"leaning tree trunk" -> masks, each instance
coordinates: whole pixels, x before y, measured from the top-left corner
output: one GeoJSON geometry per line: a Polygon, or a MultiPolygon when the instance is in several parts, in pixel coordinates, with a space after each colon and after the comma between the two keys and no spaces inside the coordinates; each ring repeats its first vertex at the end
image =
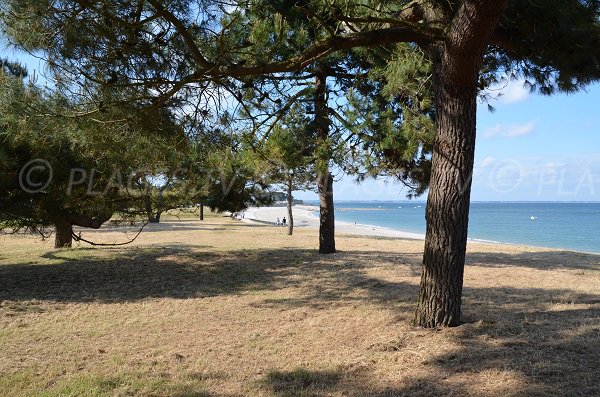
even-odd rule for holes
{"type": "Polygon", "coordinates": [[[317,184],[320,202],[319,252],[322,254],[336,253],[335,242],[334,210],[333,193],[333,177],[329,170],[330,153],[331,151],[329,140],[329,120],[327,108],[327,96],[326,75],[322,73],[316,73],[316,83],[314,103],[315,107],[315,121],[317,136],[317,184]]]}
{"type": "Polygon", "coordinates": [[[293,231],[294,225],[292,205],[293,205],[293,198],[292,194],[293,188],[293,183],[292,176],[288,176],[287,187],[287,201],[288,223],[288,235],[293,235],[293,231]]]}
{"type": "Polygon", "coordinates": [[[446,42],[430,47],[433,65],[437,118],[437,131],[432,160],[432,171],[426,212],[427,228],[420,289],[414,324],[426,327],[453,326],[460,324],[462,290],[466,248],[472,172],[474,160],[476,129],[476,105],[478,77],[486,44],[506,5],[506,1],[484,2],[464,2],[454,18],[446,42]]]}
{"type": "Polygon", "coordinates": [[[55,223],[55,248],[70,248],[72,245],[72,234],[73,230],[72,228],[72,224],[65,220],[57,220],[55,223]]]}

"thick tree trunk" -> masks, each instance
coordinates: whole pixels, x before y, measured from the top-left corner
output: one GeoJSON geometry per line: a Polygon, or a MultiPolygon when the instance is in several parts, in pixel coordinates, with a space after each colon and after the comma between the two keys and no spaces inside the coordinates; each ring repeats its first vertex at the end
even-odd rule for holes
{"type": "Polygon", "coordinates": [[[292,176],[288,176],[287,191],[287,201],[288,223],[288,235],[293,235],[293,231],[294,225],[292,205],[293,205],[293,198],[292,194],[293,184],[292,176]]]}
{"type": "Polygon", "coordinates": [[[329,170],[329,162],[331,158],[331,151],[329,139],[329,120],[327,108],[327,90],[326,75],[322,73],[316,73],[316,85],[314,102],[315,108],[315,123],[317,131],[317,181],[320,203],[319,251],[322,254],[336,253],[335,242],[334,210],[333,193],[333,177],[329,170]]]}
{"type": "Polygon", "coordinates": [[[203,221],[204,219],[204,204],[202,203],[200,203],[200,221],[203,221]]]}
{"type": "Polygon", "coordinates": [[[433,155],[433,166],[426,212],[427,228],[421,285],[415,320],[416,324],[427,327],[458,325],[460,321],[462,288],[467,235],[472,170],[474,158],[476,121],[476,92],[449,92],[442,90],[438,112],[438,134],[433,155]]]}
{"type": "Polygon", "coordinates": [[[461,303],[467,236],[469,208],[476,135],[476,105],[478,76],[487,40],[493,31],[506,4],[505,0],[494,2],[465,1],[455,16],[446,42],[430,47],[432,60],[436,100],[437,131],[432,160],[432,171],[426,212],[427,228],[420,289],[414,324],[425,327],[454,326],[461,323],[461,303]]]}
{"type": "Polygon", "coordinates": [[[149,223],[159,223],[160,218],[159,214],[158,216],[154,214],[152,204],[152,199],[150,195],[146,195],[144,198],[144,202],[145,208],[147,214],[147,218],[149,223]]]}
{"type": "MultiPolygon", "coordinates": [[[[160,223],[160,219],[163,211],[165,209],[164,202],[164,198],[163,193],[164,195],[164,190],[160,190],[158,196],[158,201],[153,223],[160,223]]],[[[166,189],[166,184],[165,187],[166,189]]]]}
{"type": "Polygon", "coordinates": [[[333,183],[333,176],[328,172],[324,173],[319,173],[317,179],[320,204],[320,217],[319,240],[319,253],[324,254],[336,253],[335,242],[335,233],[334,210],[333,191],[332,187],[333,183]]]}
{"type": "Polygon", "coordinates": [[[147,214],[148,222],[151,223],[160,223],[160,218],[164,208],[163,195],[163,190],[159,191],[158,200],[156,211],[154,211],[151,193],[148,193],[144,198],[145,209],[147,214]]]}
{"type": "Polygon", "coordinates": [[[65,220],[59,220],[55,222],[55,248],[70,248],[72,245],[72,224],[65,220]]]}

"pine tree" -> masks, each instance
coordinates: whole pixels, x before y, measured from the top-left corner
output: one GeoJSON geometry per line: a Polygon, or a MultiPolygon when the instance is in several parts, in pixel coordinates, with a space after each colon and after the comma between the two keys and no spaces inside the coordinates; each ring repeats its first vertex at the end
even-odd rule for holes
{"type": "Polygon", "coordinates": [[[597,1],[569,0],[551,0],[539,3],[523,0],[426,0],[386,2],[382,1],[338,1],[306,0],[293,3],[274,1],[267,2],[289,8],[324,27],[314,38],[287,21],[283,12],[264,22],[245,12],[261,2],[235,2],[226,7],[210,2],[200,2],[201,12],[194,12],[188,2],[151,0],[139,3],[103,1],[84,8],[86,12],[59,3],[35,0],[8,0],[4,17],[7,33],[21,46],[32,49],[42,49],[76,81],[82,73],[88,80],[125,86],[143,83],[157,102],[163,102],[183,91],[193,89],[206,94],[222,81],[303,70],[336,51],[404,42],[422,49],[431,63],[437,134],[433,146],[431,177],[426,215],[427,227],[421,286],[415,318],[415,324],[428,327],[460,324],[462,288],[476,129],[477,93],[493,80],[513,75],[525,77],[530,85],[547,94],[557,91],[572,92],[600,78],[599,6],[597,1]],[[249,39],[261,23],[272,23],[273,29],[263,32],[267,37],[256,46],[249,39]],[[255,55],[249,63],[247,54],[255,55]],[[288,54],[282,55],[282,46],[288,54]]]}
{"type": "Polygon", "coordinates": [[[102,124],[90,117],[72,118],[64,115],[74,110],[74,104],[55,92],[47,92],[32,85],[25,85],[21,77],[0,76],[0,141],[2,145],[2,158],[0,164],[0,228],[15,231],[21,229],[43,233],[43,227],[54,225],[56,248],[70,247],[73,239],[73,226],[98,229],[118,211],[122,217],[134,219],[142,210],[142,192],[138,193],[134,187],[142,177],[141,172],[150,173],[165,165],[163,154],[177,151],[176,127],[170,124],[172,137],[160,139],[159,123],[168,124],[159,117],[148,117],[143,121],[134,117],[120,123],[102,124]],[[151,138],[141,132],[153,124],[151,138]]]}
{"type": "Polygon", "coordinates": [[[293,235],[294,226],[293,207],[293,192],[299,190],[313,190],[316,186],[316,170],[314,164],[314,152],[315,144],[310,126],[311,122],[307,114],[307,110],[303,103],[294,103],[274,127],[268,138],[262,144],[258,143],[254,146],[259,155],[267,161],[270,167],[269,178],[273,183],[283,185],[286,192],[288,235],[293,235]]]}

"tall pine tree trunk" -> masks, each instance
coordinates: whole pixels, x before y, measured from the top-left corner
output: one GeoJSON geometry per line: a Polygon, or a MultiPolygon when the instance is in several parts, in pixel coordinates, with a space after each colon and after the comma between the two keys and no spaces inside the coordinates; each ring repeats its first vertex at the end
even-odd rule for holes
{"type": "Polygon", "coordinates": [[[324,254],[336,253],[335,242],[334,211],[333,192],[333,177],[329,170],[329,164],[331,153],[329,138],[329,120],[327,108],[327,76],[323,73],[316,73],[316,85],[314,102],[315,108],[315,123],[317,135],[317,185],[319,194],[320,206],[319,249],[319,253],[324,254]]]}
{"type": "Polygon", "coordinates": [[[145,211],[146,211],[149,224],[150,223],[160,223],[160,219],[164,208],[163,190],[159,190],[157,201],[157,205],[155,209],[153,208],[152,197],[152,193],[148,192],[144,198],[145,211]]]}
{"type": "Polygon", "coordinates": [[[54,248],[70,248],[72,245],[72,233],[73,231],[71,223],[63,219],[55,221],[55,243],[54,248]]]}
{"type": "Polygon", "coordinates": [[[495,2],[464,1],[452,22],[447,42],[430,47],[430,54],[432,58],[436,100],[437,122],[437,131],[432,160],[432,172],[426,212],[427,228],[420,289],[414,324],[426,327],[453,326],[460,324],[462,294],[472,173],[473,169],[476,131],[476,101],[478,90],[478,77],[487,40],[492,33],[507,2],[503,0],[495,2]]]}
{"type": "Polygon", "coordinates": [[[421,284],[417,310],[415,320],[416,324],[427,327],[434,327],[442,325],[458,325],[460,321],[462,288],[467,236],[471,181],[471,175],[474,158],[476,127],[476,91],[469,90],[449,92],[441,86],[438,113],[438,129],[433,156],[433,165],[426,211],[427,227],[421,284]]]}
{"type": "Polygon", "coordinates": [[[293,205],[293,198],[292,194],[293,188],[293,180],[291,175],[288,175],[287,188],[287,201],[288,223],[288,235],[293,235],[293,231],[294,225],[292,205],[293,205]]]}
{"type": "Polygon", "coordinates": [[[320,203],[319,246],[319,253],[324,254],[336,253],[335,242],[334,211],[333,190],[333,176],[328,171],[325,173],[319,173],[317,178],[320,203]]]}

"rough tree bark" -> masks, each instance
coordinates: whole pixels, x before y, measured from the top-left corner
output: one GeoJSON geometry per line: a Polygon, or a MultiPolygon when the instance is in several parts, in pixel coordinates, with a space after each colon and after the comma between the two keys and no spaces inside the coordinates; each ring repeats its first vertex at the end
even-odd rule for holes
{"type": "Polygon", "coordinates": [[[317,178],[320,203],[319,248],[319,253],[324,254],[336,253],[335,242],[334,213],[333,188],[333,176],[328,171],[325,173],[319,173],[317,178]]]}
{"type": "Polygon", "coordinates": [[[145,209],[147,214],[148,222],[151,223],[160,223],[160,220],[164,207],[163,190],[159,190],[156,211],[154,211],[152,203],[152,198],[151,193],[146,194],[144,198],[145,209]]]}
{"type": "Polygon", "coordinates": [[[493,32],[508,1],[472,1],[463,2],[451,22],[448,37],[445,42],[432,45],[428,49],[433,61],[433,68],[438,129],[432,158],[433,166],[426,212],[427,228],[419,296],[415,316],[415,324],[425,327],[454,326],[460,324],[462,290],[466,248],[472,172],[473,168],[476,130],[476,101],[478,90],[478,78],[484,52],[489,38],[493,32]]]}
{"type": "Polygon", "coordinates": [[[294,225],[292,205],[293,205],[293,198],[292,194],[293,188],[293,177],[290,175],[288,175],[287,186],[287,201],[288,223],[288,235],[293,235],[293,231],[294,225]]]}
{"type": "Polygon", "coordinates": [[[66,220],[60,219],[55,221],[55,243],[54,248],[70,248],[72,245],[72,234],[73,230],[72,228],[72,224],[66,220]]]}
{"type": "Polygon", "coordinates": [[[160,212],[154,213],[152,206],[152,200],[150,195],[146,195],[144,198],[145,209],[147,214],[148,222],[151,223],[159,223],[160,221],[160,212]]]}
{"type": "Polygon", "coordinates": [[[107,208],[104,212],[100,211],[92,214],[86,213],[75,213],[68,211],[62,211],[55,209],[56,213],[61,213],[56,218],[54,222],[55,226],[55,248],[67,248],[72,246],[73,234],[73,225],[86,228],[98,229],[113,216],[113,211],[107,208]]]}
{"type": "Polygon", "coordinates": [[[317,183],[320,205],[319,249],[320,254],[330,254],[336,252],[335,243],[334,211],[333,192],[333,177],[329,170],[330,153],[329,142],[329,119],[327,109],[327,76],[323,73],[316,73],[316,83],[314,103],[315,107],[315,123],[317,135],[317,183]]]}

